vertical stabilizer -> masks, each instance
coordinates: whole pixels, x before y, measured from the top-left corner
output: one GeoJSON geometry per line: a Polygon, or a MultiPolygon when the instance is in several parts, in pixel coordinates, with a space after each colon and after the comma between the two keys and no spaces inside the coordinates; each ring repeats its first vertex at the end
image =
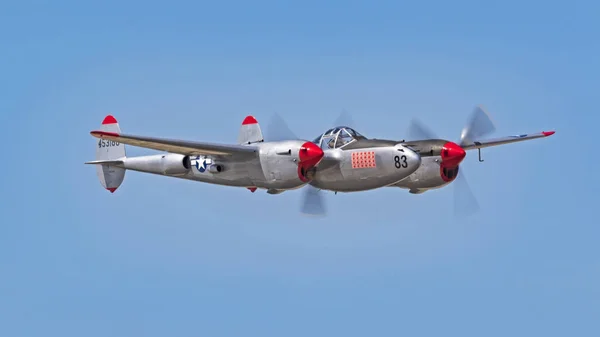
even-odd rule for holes
{"type": "Polygon", "coordinates": [[[253,116],[249,115],[245,117],[242,123],[239,134],[238,139],[238,144],[250,144],[260,142],[264,140],[262,132],[260,127],[256,119],[253,116]]]}
{"type": "MultiPolygon", "coordinates": [[[[124,178],[125,172],[124,168],[113,166],[115,165],[98,163],[96,166],[98,178],[103,187],[112,193],[114,193],[121,184],[124,178]]],[[[126,159],[125,145],[115,141],[99,139],[96,145],[96,161],[113,161],[126,159]]],[[[107,115],[104,119],[100,128],[101,131],[119,133],[121,132],[118,122],[112,115],[107,115]]]]}

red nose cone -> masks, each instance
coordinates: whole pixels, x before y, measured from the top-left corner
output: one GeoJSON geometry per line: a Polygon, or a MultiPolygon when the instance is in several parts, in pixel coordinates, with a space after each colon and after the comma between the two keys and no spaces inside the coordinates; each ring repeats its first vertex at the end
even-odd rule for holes
{"type": "Polygon", "coordinates": [[[305,142],[301,147],[299,152],[299,156],[300,162],[304,164],[304,166],[313,166],[317,164],[321,160],[324,155],[324,153],[319,146],[311,142],[305,142]]]}
{"type": "Polygon", "coordinates": [[[443,145],[441,153],[442,161],[445,162],[450,162],[453,164],[459,164],[463,160],[466,155],[464,149],[457,144],[452,142],[448,142],[443,145]]]}
{"type": "Polygon", "coordinates": [[[300,161],[298,165],[298,177],[304,182],[308,182],[309,178],[307,175],[310,169],[316,166],[320,161],[324,155],[323,150],[315,144],[311,142],[305,142],[301,147],[299,151],[299,157],[300,161]]]}

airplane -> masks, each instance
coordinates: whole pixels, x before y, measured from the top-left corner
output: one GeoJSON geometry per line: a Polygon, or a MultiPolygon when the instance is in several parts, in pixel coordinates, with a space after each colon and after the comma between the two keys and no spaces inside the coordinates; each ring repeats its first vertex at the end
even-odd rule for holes
{"type": "Polygon", "coordinates": [[[311,169],[311,179],[309,184],[312,188],[305,191],[302,213],[321,215],[325,214],[325,205],[318,191],[349,192],[361,191],[378,187],[395,187],[406,189],[412,194],[421,194],[427,191],[441,188],[455,181],[460,184],[455,189],[454,203],[455,215],[468,215],[477,210],[479,206],[469,187],[463,172],[459,175],[459,166],[466,156],[466,151],[477,149],[479,153],[479,161],[483,162],[480,149],[489,147],[551,136],[556,131],[548,131],[482,140],[481,137],[488,135],[495,131],[495,126],[485,108],[479,104],[474,110],[457,143],[439,138],[416,119],[411,120],[408,135],[411,140],[368,139],[347,125],[331,128],[312,141],[324,151],[324,159],[311,169]],[[382,161],[378,158],[373,160],[373,153],[377,158],[379,153],[391,148],[402,146],[402,150],[411,149],[420,156],[419,167],[406,178],[396,182],[383,181],[374,169],[380,165],[399,169],[405,165],[403,154],[397,151],[393,158],[389,156],[382,161]],[[337,162],[331,162],[329,158],[336,158],[337,162]]]}
{"type": "Polygon", "coordinates": [[[244,187],[254,192],[258,189],[265,189],[270,194],[277,194],[308,185],[303,198],[302,213],[312,215],[324,215],[325,207],[319,191],[348,192],[366,191],[383,187],[396,187],[407,189],[413,194],[421,194],[428,190],[437,189],[456,181],[461,186],[455,189],[455,212],[458,207],[458,192],[462,190],[473,205],[477,203],[470,190],[463,173],[459,175],[459,165],[465,157],[467,150],[478,149],[481,163],[481,148],[489,147],[550,136],[554,131],[527,134],[484,140],[479,139],[495,131],[495,126],[481,105],[474,110],[468,125],[463,130],[459,143],[438,138],[416,120],[411,120],[408,136],[414,140],[399,140],[369,139],[348,126],[337,126],[326,131],[311,142],[296,138],[282,119],[274,121],[270,129],[286,133],[283,137],[272,136],[270,141],[265,142],[260,126],[253,116],[247,116],[242,123],[237,144],[233,145],[166,139],[122,134],[118,124],[111,114],[105,118],[99,131],[91,131],[92,136],[100,138],[96,151],[96,160],[85,164],[97,164],[97,173],[101,184],[112,193],[121,185],[126,169],[222,185],[244,187]],[[137,146],[169,152],[164,154],[126,158],[124,144],[137,146]]]}
{"type": "MultiPolygon", "coordinates": [[[[122,133],[114,115],[106,115],[99,129],[89,133],[97,139],[95,160],[85,162],[96,166],[98,179],[103,187],[113,194],[122,183],[127,170],[142,172],[221,185],[246,188],[253,192],[260,188],[270,194],[276,194],[300,188],[308,184],[314,176],[314,170],[319,164],[323,170],[328,167],[339,167],[345,165],[346,156],[340,157],[338,152],[332,152],[326,156],[324,151],[313,142],[300,139],[286,139],[265,141],[260,127],[255,117],[248,115],[243,121],[238,135],[237,144],[223,144],[132,135],[122,133]],[[126,156],[125,144],[166,152],[161,154],[131,157],[126,156]]],[[[344,185],[353,186],[352,190],[362,190],[380,187],[401,181],[416,171],[421,163],[421,156],[413,150],[399,143],[395,143],[388,146],[364,150],[352,155],[353,164],[360,165],[351,177],[345,177],[345,181],[332,181],[334,187],[342,190],[344,185]]]]}

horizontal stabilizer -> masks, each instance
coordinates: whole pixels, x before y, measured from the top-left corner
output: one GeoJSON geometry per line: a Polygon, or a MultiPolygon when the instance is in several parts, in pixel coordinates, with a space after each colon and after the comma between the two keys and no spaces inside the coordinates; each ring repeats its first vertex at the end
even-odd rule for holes
{"type": "Polygon", "coordinates": [[[86,164],[99,164],[116,165],[120,165],[124,164],[124,161],[122,160],[93,160],[95,161],[90,161],[83,163],[86,164]]]}

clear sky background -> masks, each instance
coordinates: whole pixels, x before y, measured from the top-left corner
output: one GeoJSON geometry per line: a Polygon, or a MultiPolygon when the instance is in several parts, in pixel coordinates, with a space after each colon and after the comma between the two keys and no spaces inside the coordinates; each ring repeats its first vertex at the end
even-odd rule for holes
{"type": "MultiPolygon", "coordinates": [[[[81,2],[7,1],[0,3],[0,120],[5,130],[0,135],[2,150],[0,252],[0,336],[485,336],[600,336],[600,291],[598,123],[600,5],[593,1],[535,1],[321,2],[127,1],[81,2]],[[326,195],[330,216],[319,220],[299,215],[301,191],[276,195],[128,172],[122,186],[112,195],[101,187],[93,167],[82,163],[95,157],[95,141],[89,134],[109,112],[116,116],[124,133],[235,143],[243,116],[253,114],[266,129],[271,114],[280,113],[296,134],[310,140],[331,126],[343,108],[354,116],[356,130],[369,137],[403,139],[411,117],[418,117],[441,137],[456,141],[474,105],[485,104],[497,123],[496,137],[555,129],[553,137],[483,150],[484,164],[477,161],[477,152],[470,152],[462,165],[482,210],[463,222],[452,217],[453,186],[419,195],[391,188],[361,193],[326,195]]],[[[128,156],[153,152],[129,147],[128,156]]]]}

